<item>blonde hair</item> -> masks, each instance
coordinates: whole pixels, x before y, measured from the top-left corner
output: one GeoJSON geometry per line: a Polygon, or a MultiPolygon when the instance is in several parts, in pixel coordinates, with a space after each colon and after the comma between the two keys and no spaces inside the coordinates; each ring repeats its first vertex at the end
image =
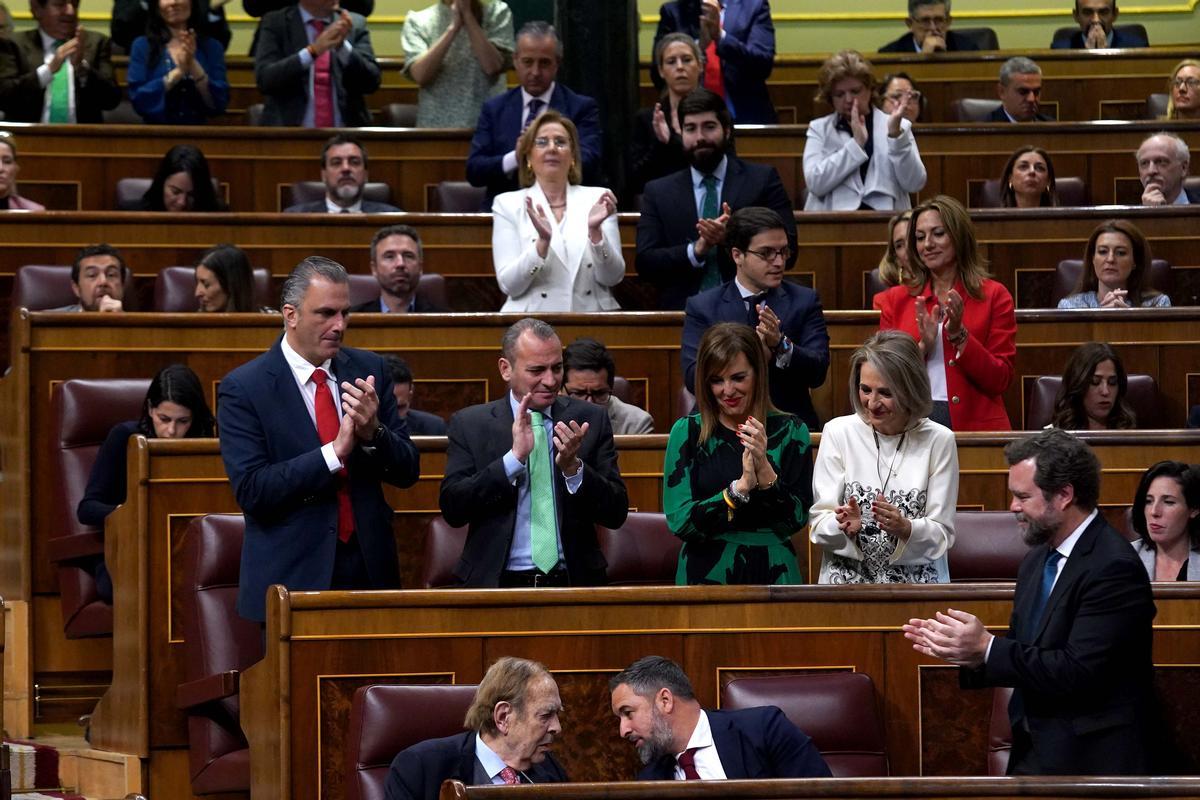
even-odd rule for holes
{"type": "Polygon", "coordinates": [[[915,293],[920,291],[931,278],[931,272],[921,259],[917,248],[916,237],[917,224],[921,215],[933,211],[938,212],[955,248],[959,274],[968,293],[975,299],[982,299],[982,282],[991,276],[987,270],[987,262],[980,254],[971,219],[966,209],[958,200],[946,195],[938,195],[913,209],[907,236],[908,255],[911,272],[903,282],[915,293]]]}
{"type": "Polygon", "coordinates": [[[568,136],[572,158],[572,163],[568,171],[568,182],[574,186],[582,181],[582,160],[577,129],[572,121],[555,110],[549,109],[542,113],[519,137],[516,150],[516,155],[519,167],[519,180],[522,187],[532,186],[536,179],[529,160],[539,129],[550,123],[558,123],[564,128],[568,136]]]}
{"type": "Polygon", "coordinates": [[[762,344],[756,332],[747,325],[733,322],[722,322],[711,326],[702,337],[699,347],[695,375],[695,396],[701,419],[701,429],[698,443],[703,444],[712,434],[718,424],[719,412],[708,382],[732,363],[739,353],[745,355],[755,379],[754,391],[750,406],[749,414],[764,422],[769,411],[776,410],[769,399],[768,368],[762,344]]]}
{"type": "Polygon", "coordinates": [[[1163,119],[1169,120],[1178,119],[1176,110],[1174,104],[1174,82],[1180,70],[1189,66],[1200,70],[1200,60],[1194,59],[1184,59],[1175,66],[1167,82],[1167,93],[1168,101],[1166,113],[1163,119]]]}
{"type": "Polygon", "coordinates": [[[895,286],[901,284],[906,276],[905,269],[897,262],[897,253],[894,243],[894,234],[896,226],[902,222],[911,224],[912,210],[906,210],[895,215],[889,220],[887,228],[888,232],[886,251],[880,262],[878,267],[880,278],[887,286],[895,286]]]}

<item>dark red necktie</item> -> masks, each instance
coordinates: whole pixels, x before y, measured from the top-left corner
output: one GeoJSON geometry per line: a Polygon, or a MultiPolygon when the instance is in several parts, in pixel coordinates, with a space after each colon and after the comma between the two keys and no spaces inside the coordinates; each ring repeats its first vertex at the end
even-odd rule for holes
{"type": "MultiPolygon", "coordinates": [[[[324,370],[316,369],[311,376],[316,385],[316,392],[314,404],[318,435],[322,445],[332,442],[337,436],[340,426],[339,416],[332,393],[327,385],[327,375],[324,370]]],[[[338,485],[337,493],[338,501],[338,538],[344,543],[349,541],[355,527],[348,481],[348,471],[344,466],[339,472],[337,477],[338,485]]]]}
{"type": "Polygon", "coordinates": [[[699,780],[701,779],[695,767],[694,760],[696,751],[701,748],[689,748],[679,755],[677,761],[684,774],[686,780],[699,780]]]}
{"type": "MultiPolygon", "coordinates": [[[[331,127],[335,125],[333,110],[333,90],[331,74],[331,66],[332,54],[327,50],[315,58],[313,64],[313,84],[314,126],[320,128],[331,127]]],[[[308,23],[314,27],[318,38],[328,24],[324,20],[310,19],[308,23]]]]}

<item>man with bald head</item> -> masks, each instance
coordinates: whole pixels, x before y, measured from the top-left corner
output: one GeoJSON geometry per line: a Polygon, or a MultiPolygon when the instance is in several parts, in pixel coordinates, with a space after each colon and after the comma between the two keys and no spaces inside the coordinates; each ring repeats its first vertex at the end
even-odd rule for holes
{"type": "Polygon", "coordinates": [[[1187,145],[1179,136],[1166,132],[1160,132],[1147,137],[1139,147],[1136,156],[1140,180],[1144,189],[1141,200],[1144,206],[1158,206],[1200,204],[1200,190],[1184,187],[1184,181],[1188,174],[1190,162],[1190,153],[1187,145]]]}

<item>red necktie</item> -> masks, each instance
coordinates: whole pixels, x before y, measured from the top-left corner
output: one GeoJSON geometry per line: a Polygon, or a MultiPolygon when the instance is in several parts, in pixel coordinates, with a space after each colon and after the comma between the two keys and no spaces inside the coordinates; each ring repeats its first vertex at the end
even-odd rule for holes
{"type": "MultiPolygon", "coordinates": [[[[311,379],[316,383],[315,408],[318,435],[322,445],[332,442],[337,436],[340,426],[339,417],[332,393],[327,385],[327,376],[323,369],[315,369],[311,379]]],[[[338,472],[338,537],[343,543],[348,542],[354,530],[355,526],[348,483],[348,470],[344,467],[338,472]]]]}
{"type": "Polygon", "coordinates": [[[695,753],[699,748],[690,748],[681,753],[677,759],[678,763],[684,774],[686,780],[699,780],[701,779],[695,767],[694,761],[695,753]]]}
{"type": "Polygon", "coordinates": [[[725,90],[721,68],[721,62],[717,52],[718,37],[710,41],[705,50],[704,86],[725,99],[725,90]]]}
{"type": "Polygon", "coordinates": [[[505,785],[518,785],[520,781],[516,771],[512,768],[507,766],[500,771],[499,775],[502,779],[505,785]]]}
{"type": "MultiPolygon", "coordinates": [[[[314,127],[334,127],[335,123],[333,111],[333,89],[331,75],[331,64],[332,58],[331,51],[327,50],[316,57],[313,63],[314,70],[313,77],[314,127]]],[[[327,24],[324,20],[310,19],[309,24],[313,26],[319,38],[327,24]]]]}

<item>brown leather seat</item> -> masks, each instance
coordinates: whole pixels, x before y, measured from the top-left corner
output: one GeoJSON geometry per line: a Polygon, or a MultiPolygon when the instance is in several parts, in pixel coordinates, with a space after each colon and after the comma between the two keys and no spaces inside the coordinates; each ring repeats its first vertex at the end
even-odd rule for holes
{"type": "MultiPolygon", "coordinates": [[[[422,273],[416,292],[417,296],[434,306],[441,308],[448,308],[446,294],[445,277],[437,273],[422,273]]],[[[349,274],[350,301],[352,306],[374,300],[378,300],[380,296],[380,286],[374,275],[368,274],[349,274]]]]}
{"type": "Polygon", "coordinates": [[[247,106],[244,121],[245,125],[253,127],[258,127],[263,125],[263,119],[265,108],[265,103],[255,103],[247,106]]]}
{"type": "Polygon", "coordinates": [[[1007,687],[995,687],[993,691],[993,700],[989,724],[989,737],[987,763],[989,776],[1002,776],[1006,775],[1012,743],[1011,727],[1008,712],[1008,705],[1014,689],[1007,687]]]}
{"type": "Polygon", "coordinates": [[[1029,549],[1023,541],[1014,515],[1007,511],[957,511],[955,515],[956,541],[948,552],[948,571],[952,582],[1016,581],[1019,565],[1029,549]]]}
{"type": "Polygon", "coordinates": [[[432,213],[479,213],[486,194],[486,188],[473,186],[469,183],[464,181],[442,181],[431,188],[428,205],[428,210],[432,213]]]}
{"type": "Polygon", "coordinates": [[[722,708],[733,709],[770,705],[779,707],[790,720],[809,735],[829,766],[834,777],[861,777],[886,776],[890,774],[882,721],[879,715],[873,682],[867,674],[839,672],[741,678],[730,681],[722,689],[722,708]]]}
{"type": "Polygon", "coordinates": [[[992,51],[1000,49],[996,32],[991,27],[961,27],[955,26],[954,33],[971,41],[980,51],[992,51]]]}
{"type": "Polygon", "coordinates": [[[428,684],[424,685],[367,685],[356,690],[352,702],[346,748],[346,774],[345,789],[347,800],[383,800],[389,766],[397,753],[425,740],[453,735],[464,730],[463,722],[478,687],[474,684],[428,684]]]}
{"type": "Polygon", "coordinates": [[[680,386],[676,394],[675,413],[677,419],[691,414],[696,407],[695,396],[687,386],[680,386]]]}
{"type": "Polygon", "coordinates": [[[212,514],[194,518],[187,530],[185,548],[182,623],[186,682],[177,688],[177,705],[187,712],[191,787],[195,794],[248,791],[250,784],[249,749],[239,721],[239,681],[241,672],[263,657],[262,627],[239,616],[236,609],[244,519],[242,515],[212,514]]]}
{"type": "Polygon", "coordinates": [[[16,270],[11,301],[11,306],[14,316],[18,308],[26,308],[33,311],[50,309],[73,304],[79,301],[71,286],[71,267],[55,265],[23,265],[16,270]]]}
{"type": "MultiPolygon", "coordinates": [[[[1126,399],[1136,415],[1136,427],[1140,429],[1173,427],[1164,423],[1161,416],[1161,401],[1155,380],[1152,376],[1141,374],[1128,374],[1126,399]]],[[[1025,430],[1039,430],[1049,424],[1052,418],[1055,401],[1061,386],[1061,376],[1039,376],[1034,383],[1030,399],[1027,406],[1025,430]]]]}
{"type": "Polygon", "coordinates": [[[612,394],[623,402],[632,403],[632,395],[631,386],[628,380],[620,376],[614,376],[613,381],[612,394]]]}
{"type": "MultiPolygon", "coordinates": [[[[1073,292],[1083,270],[1083,261],[1079,259],[1063,259],[1056,267],[1055,280],[1050,301],[1050,308],[1057,307],[1059,301],[1073,292]]],[[[1150,287],[1165,294],[1170,294],[1172,281],[1171,266],[1168,261],[1156,258],[1151,260],[1151,265],[1144,279],[1150,287]]]]}
{"type": "MultiPolygon", "coordinates": [[[[317,201],[325,198],[326,192],[324,183],[320,181],[300,181],[291,185],[291,201],[283,203],[285,208],[295,205],[317,201]]],[[[381,203],[392,204],[392,194],[389,184],[381,182],[369,182],[364,185],[362,199],[381,203]]]]}
{"type": "Polygon", "coordinates": [[[976,98],[959,98],[953,102],[952,107],[954,120],[961,122],[988,122],[991,114],[1002,105],[1000,100],[996,99],[976,98]]]}
{"type": "MultiPolygon", "coordinates": [[[[195,295],[195,268],[190,266],[169,266],[159,271],[154,284],[154,310],[161,312],[190,312],[198,310],[195,295]]],[[[253,270],[253,284],[254,304],[259,307],[271,305],[270,273],[267,269],[257,268],[253,270]]]]}
{"type": "Polygon", "coordinates": [[[55,387],[52,397],[52,413],[56,421],[55,464],[58,479],[50,483],[55,494],[49,550],[51,561],[56,562],[65,634],[69,639],[112,634],[112,607],[98,597],[91,567],[96,558],[104,553],[103,530],[81,524],[76,517],[77,507],[84,494],[99,449],[115,424],[139,417],[149,384],[149,380],[128,380],[72,379],[55,387]]]}
{"type": "Polygon", "coordinates": [[[623,526],[616,530],[596,526],[596,530],[599,546],[608,564],[607,570],[608,584],[616,585],[674,584],[681,542],[668,528],[664,514],[651,512],[630,512],[623,526]]]}
{"type": "MultiPolygon", "coordinates": [[[[1060,207],[1071,207],[1090,206],[1086,186],[1082,178],[1075,176],[1056,178],[1055,188],[1058,195],[1060,207]]],[[[981,208],[1002,208],[1002,200],[1000,179],[991,179],[984,182],[980,190],[975,206],[981,208]]]]}
{"type": "Polygon", "coordinates": [[[422,588],[437,588],[459,585],[453,573],[462,554],[466,540],[468,527],[451,527],[440,514],[431,519],[426,528],[421,570],[419,583],[422,588]]]}

